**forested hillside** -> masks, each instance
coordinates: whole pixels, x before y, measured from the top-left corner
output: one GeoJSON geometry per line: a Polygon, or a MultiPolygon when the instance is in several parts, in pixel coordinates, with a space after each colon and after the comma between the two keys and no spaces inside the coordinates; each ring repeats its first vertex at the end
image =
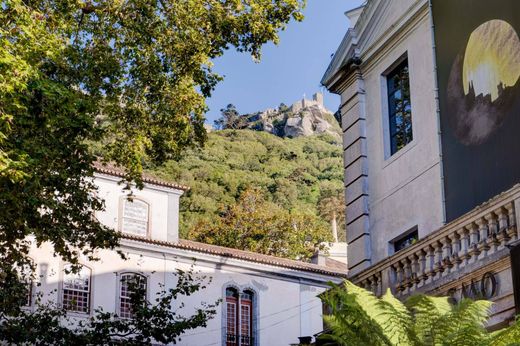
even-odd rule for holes
{"type": "MultiPolygon", "coordinates": [[[[342,176],[342,152],[338,139],[328,135],[321,135],[293,138],[281,138],[268,133],[243,129],[245,130],[225,130],[209,132],[206,146],[202,149],[192,149],[185,153],[181,161],[171,161],[161,168],[148,167],[147,170],[164,179],[171,180],[190,186],[191,190],[183,196],[181,207],[181,236],[187,238],[201,237],[196,228],[205,228],[224,214],[225,209],[236,204],[243,192],[250,188],[261,194],[266,203],[261,208],[272,208],[274,214],[277,208],[291,214],[307,217],[307,223],[314,224],[316,228],[325,226],[330,232],[330,223],[334,215],[339,221],[338,229],[343,229],[342,220],[342,176]]],[[[202,239],[209,242],[219,243],[210,239],[202,239]]],[[[344,237],[344,232],[339,231],[340,238],[344,237]]]]}

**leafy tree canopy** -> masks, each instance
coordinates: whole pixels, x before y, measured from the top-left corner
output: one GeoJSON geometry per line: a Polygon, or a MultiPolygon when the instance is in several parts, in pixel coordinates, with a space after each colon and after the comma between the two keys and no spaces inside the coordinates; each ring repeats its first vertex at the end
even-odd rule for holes
{"type": "Polygon", "coordinates": [[[33,236],[38,244],[47,241],[54,245],[55,253],[69,262],[76,263],[79,252],[90,257],[96,248],[114,248],[118,242],[118,235],[95,220],[94,213],[103,208],[103,202],[92,193],[96,189],[92,182],[94,157],[88,143],[94,141],[103,143],[106,158],[126,168],[128,181],[134,180],[140,185],[141,162],[145,155],[155,162],[177,157],[189,146],[204,143],[206,136],[203,126],[205,101],[221,77],[212,71],[212,61],[231,47],[259,59],[261,46],[268,41],[278,42],[277,32],[292,19],[301,20],[303,0],[95,0],[0,0],[0,274],[0,290],[13,286],[15,267],[31,262],[26,256],[28,249],[27,236],[33,236]]]}
{"type": "Polygon", "coordinates": [[[324,247],[323,243],[332,240],[332,234],[326,223],[321,222],[315,216],[289,212],[272,203],[267,202],[262,192],[257,189],[249,188],[242,193],[236,205],[229,206],[222,210],[219,218],[210,222],[202,221],[196,224],[189,234],[190,238],[206,243],[241,249],[281,257],[296,259],[309,259],[315,251],[324,247]]]}
{"type": "Polygon", "coordinates": [[[305,214],[331,223],[334,209],[337,213],[339,239],[345,239],[344,217],[344,206],[337,206],[342,203],[343,187],[342,153],[341,144],[331,136],[324,135],[292,138],[281,138],[265,132],[248,130],[224,130],[210,132],[205,149],[189,149],[180,161],[169,161],[162,167],[148,166],[149,171],[163,178],[185,184],[191,188],[181,199],[181,237],[194,239],[199,222],[206,221],[210,224],[219,219],[222,206],[231,206],[236,205],[242,192],[248,188],[257,188],[261,190],[267,202],[276,205],[276,210],[284,210],[289,213],[305,214]],[[336,203],[327,203],[327,198],[332,199],[336,203]]]}

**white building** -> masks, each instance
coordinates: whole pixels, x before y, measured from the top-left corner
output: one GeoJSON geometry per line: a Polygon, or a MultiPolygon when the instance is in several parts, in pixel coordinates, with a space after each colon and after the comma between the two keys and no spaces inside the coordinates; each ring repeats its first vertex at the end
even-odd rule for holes
{"type": "Polygon", "coordinates": [[[125,261],[114,251],[102,250],[97,253],[100,260],[95,262],[83,261],[84,268],[79,275],[65,275],[63,269],[68,265],[59,258],[52,255],[52,247],[47,243],[39,248],[33,247],[30,254],[37,264],[37,272],[41,279],[41,287],[33,286],[33,296],[39,291],[45,293],[44,297],[68,307],[70,316],[81,319],[90,316],[96,308],[102,307],[104,311],[115,312],[124,317],[131,314],[125,289],[129,275],[140,275],[146,284],[148,298],[153,299],[161,284],[167,288],[175,286],[176,280],[173,274],[177,269],[188,270],[193,265],[194,271],[212,278],[209,286],[184,300],[185,307],[182,311],[188,316],[202,302],[213,303],[222,298],[216,317],[209,321],[207,328],[188,331],[179,344],[195,346],[214,345],[261,345],[280,346],[298,342],[298,337],[311,336],[323,330],[321,300],[316,296],[326,289],[328,281],[340,282],[345,275],[346,267],[339,262],[329,259],[324,261],[334,267],[300,262],[178,239],[179,201],[185,187],[156,180],[149,177],[144,178],[145,186],[144,190],[135,190],[133,202],[128,201],[127,194],[118,183],[121,178],[121,172],[109,167],[98,167],[95,180],[99,188],[98,194],[106,202],[106,210],[96,215],[102,223],[125,233],[120,249],[129,257],[125,261]]]}
{"type": "MultiPolygon", "coordinates": [[[[389,287],[402,298],[414,292],[451,295],[457,300],[462,296],[485,297],[494,301],[492,326],[509,321],[515,313],[514,290],[520,299],[520,276],[514,289],[509,249],[517,244],[518,205],[520,196],[520,188],[513,185],[520,180],[520,172],[512,158],[518,155],[518,110],[508,110],[512,115],[501,124],[490,121],[494,127],[486,128],[486,139],[476,143],[455,137],[466,127],[472,130],[485,123],[466,121],[463,126],[452,123],[461,117],[456,111],[468,106],[472,100],[466,99],[459,109],[450,105],[454,87],[448,83],[462,79],[451,66],[457,66],[451,54],[463,54],[467,40],[475,29],[490,19],[500,19],[486,26],[503,28],[510,13],[516,13],[517,1],[494,3],[488,1],[368,0],[365,5],[347,12],[350,25],[322,80],[322,84],[342,98],[340,108],[343,132],[349,277],[354,281],[380,294],[389,287]]],[[[493,71],[481,69],[478,76],[486,80],[493,71]]],[[[486,110],[480,109],[476,114],[486,119],[486,110]]],[[[513,260],[520,269],[520,257],[513,260]]],[[[501,83],[498,92],[504,91],[501,83]]]]}

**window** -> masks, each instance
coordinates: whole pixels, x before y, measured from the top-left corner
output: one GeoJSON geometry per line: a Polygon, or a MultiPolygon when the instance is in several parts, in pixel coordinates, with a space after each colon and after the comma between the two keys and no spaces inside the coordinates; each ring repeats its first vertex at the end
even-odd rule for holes
{"type": "Polygon", "coordinates": [[[237,329],[238,321],[237,309],[238,303],[238,293],[236,289],[232,288],[226,288],[226,310],[227,314],[226,323],[226,346],[233,346],[238,345],[237,329]]]}
{"type": "Polygon", "coordinates": [[[240,339],[241,341],[240,345],[248,346],[252,345],[252,302],[253,296],[252,292],[248,291],[244,291],[241,295],[240,305],[241,313],[241,335],[240,339]]]}
{"type": "Polygon", "coordinates": [[[254,328],[253,311],[254,293],[248,289],[240,293],[236,288],[226,288],[226,346],[250,346],[254,345],[254,328]]]}
{"type": "Polygon", "coordinates": [[[406,248],[414,244],[418,241],[418,228],[414,227],[403,235],[394,241],[393,240],[394,249],[394,253],[406,248]]]}
{"type": "Polygon", "coordinates": [[[68,265],[64,268],[65,274],[63,282],[63,297],[62,302],[65,309],[69,311],[83,313],[89,313],[90,307],[91,272],[89,268],[82,266],[80,271],[76,273],[71,272],[72,265],[68,265]]]}
{"type": "Polygon", "coordinates": [[[145,277],[139,274],[133,273],[126,273],[121,275],[120,286],[120,295],[119,293],[120,301],[119,316],[122,318],[133,318],[132,303],[132,296],[137,289],[145,295],[147,283],[145,277]]]}
{"type": "Polygon", "coordinates": [[[122,224],[121,231],[125,233],[141,236],[147,236],[148,232],[149,218],[149,207],[148,203],[138,199],[134,198],[132,200],[125,198],[123,201],[123,211],[122,224]]]}
{"type": "Polygon", "coordinates": [[[387,75],[388,106],[389,112],[389,125],[390,147],[390,155],[392,155],[411,142],[413,138],[412,129],[412,117],[410,97],[409,72],[407,58],[387,75]]]}

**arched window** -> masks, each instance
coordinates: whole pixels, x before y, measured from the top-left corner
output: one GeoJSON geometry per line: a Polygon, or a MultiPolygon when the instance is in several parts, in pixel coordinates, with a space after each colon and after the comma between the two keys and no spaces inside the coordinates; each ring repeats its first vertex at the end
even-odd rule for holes
{"type": "Polygon", "coordinates": [[[125,273],[121,275],[119,301],[120,301],[119,312],[119,316],[122,318],[133,318],[132,299],[133,294],[142,294],[143,303],[146,296],[147,282],[146,278],[142,275],[135,273],[125,273]]]}
{"type": "Polygon", "coordinates": [[[241,339],[240,345],[247,346],[253,345],[253,336],[252,332],[253,328],[253,292],[246,289],[240,296],[240,341],[241,339]]]}
{"type": "Polygon", "coordinates": [[[226,319],[226,346],[233,346],[238,345],[238,297],[239,295],[237,290],[233,288],[226,288],[226,319]]]}
{"type": "Polygon", "coordinates": [[[125,198],[123,200],[121,231],[125,233],[146,237],[148,235],[149,221],[149,204],[142,200],[135,198],[131,199],[125,198]]]}
{"type": "Polygon", "coordinates": [[[64,308],[69,311],[84,313],[89,313],[90,309],[91,274],[90,269],[84,266],[82,266],[79,272],[75,273],[71,272],[72,266],[69,264],[64,267],[65,274],[63,282],[62,303],[64,308]]]}
{"type": "Polygon", "coordinates": [[[251,346],[255,345],[254,340],[254,321],[253,317],[254,307],[254,292],[250,290],[245,290],[241,292],[234,288],[228,287],[226,290],[226,346],[251,346]]]}

